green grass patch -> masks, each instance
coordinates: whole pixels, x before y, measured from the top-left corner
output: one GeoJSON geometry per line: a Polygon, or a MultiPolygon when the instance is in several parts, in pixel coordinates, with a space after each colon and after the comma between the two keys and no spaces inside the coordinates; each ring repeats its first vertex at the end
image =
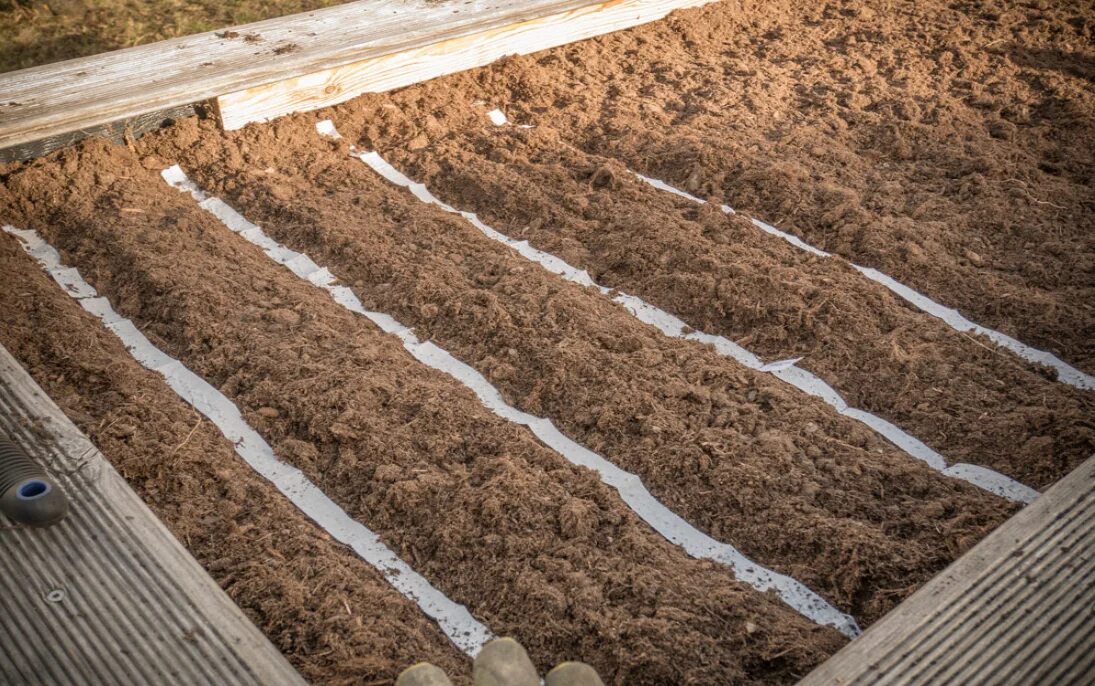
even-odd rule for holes
{"type": "Polygon", "coordinates": [[[147,43],[340,4],[347,0],[5,0],[0,0],[0,73],[63,60],[86,56],[147,43]]]}

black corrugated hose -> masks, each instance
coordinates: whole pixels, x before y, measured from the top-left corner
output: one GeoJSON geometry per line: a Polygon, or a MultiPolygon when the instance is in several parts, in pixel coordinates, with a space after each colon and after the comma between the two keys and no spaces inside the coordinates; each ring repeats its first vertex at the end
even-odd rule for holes
{"type": "Polygon", "coordinates": [[[68,501],[64,493],[39,465],[32,460],[22,448],[5,434],[0,431],[0,511],[10,519],[24,525],[38,527],[48,526],[62,519],[68,510],[68,501]]]}

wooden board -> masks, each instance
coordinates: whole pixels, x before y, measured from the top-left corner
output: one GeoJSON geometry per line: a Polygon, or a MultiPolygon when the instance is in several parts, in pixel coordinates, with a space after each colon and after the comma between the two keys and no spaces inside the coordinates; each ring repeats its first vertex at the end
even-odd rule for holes
{"type": "Polygon", "coordinates": [[[705,4],[708,0],[613,0],[599,3],[564,3],[575,7],[527,19],[517,16],[482,27],[469,34],[426,44],[218,97],[215,102],[223,127],[232,130],[256,121],[263,121],[295,111],[306,111],[336,104],[366,92],[383,92],[440,76],[488,64],[506,55],[531,53],[660,19],[675,9],[705,4]]]}
{"type": "Polygon", "coordinates": [[[0,149],[23,144],[190,103],[221,98],[219,109],[230,127],[254,118],[275,116],[299,107],[317,107],[342,101],[366,90],[381,90],[486,63],[508,53],[529,52],[658,19],[677,8],[702,5],[711,0],[448,0],[363,0],[320,10],[23,70],[0,75],[0,149]]]}
{"type": "Polygon", "coordinates": [[[170,124],[178,119],[198,115],[201,105],[189,104],[148,113],[110,123],[88,127],[43,138],[6,148],[0,148],[0,163],[12,162],[40,157],[73,144],[84,138],[95,136],[117,143],[122,143],[129,139],[138,139],[144,134],[170,124]]]}
{"type": "Polygon", "coordinates": [[[65,416],[4,348],[0,345],[0,428],[25,448],[31,457],[46,468],[70,498],[70,512],[62,522],[46,529],[16,528],[0,515],[0,684],[197,684],[303,686],[305,681],[187,552],[84,435],[65,416]]]}
{"type": "Polygon", "coordinates": [[[800,682],[799,686],[868,686],[902,684],[1081,684],[1095,673],[1095,460],[1094,456],[979,543],[930,582],[800,682]]]}

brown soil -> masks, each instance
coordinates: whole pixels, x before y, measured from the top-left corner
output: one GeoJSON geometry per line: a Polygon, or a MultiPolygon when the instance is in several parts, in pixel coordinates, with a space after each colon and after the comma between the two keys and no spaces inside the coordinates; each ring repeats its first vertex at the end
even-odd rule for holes
{"type": "MultiPolygon", "coordinates": [[[[517,635],[542,667],[567,658],[591,662],[614,683],[790,683],[843,643],[835,632],[813,626],[775,600],[736,583],[724,568],[690,559],[647,528],[599,481],[487,412],[465,388],[413,361],[396,342],[267,259],[156,177],[170,157],[280,240],[330,265],[369,306],[392,313],[488,376],[517,407],[550,418],[573,438],[640,476],[661,500],[710,534],[813,587],[865,623],[875,620],[1016,509],[966,484],[938,475],[824,405],[693,343],[666,339],[599,295],[547,274],[453,218],[382,182],[337,144],[321,142],[304,116],[226,136],[192,120],[138,144],[142,154],[96,142],[0,173],[0,219],[39,230],[154,341],[232,397],[270,443],[430,580],[499,633],[517,635]]],[[[954,460],[990,465],[1038,486],[1050,484],[1092,449],[1091,398],[1046,381],[1043,373],[974,338],[958,336],[855,275],[841,261],[812,259],[712,208],[683,203],[633,182],[623,165],[757,215],[826,249],[882,270],[975,318],[1095,372],[1095,17],[1080,1],[728,0],[657,23],[347,104],[333,112],[344,133],[381,149],[456,204],[708,329],[739,340],[768,359],[798,356],[856,404],[892,419],[954,460]],[[495,105],[534,130],[492,129],[482,118],[495,105]]],[[[330,541],[242,464],[216,431],[176,399],[5,239],[0,240],[0,341],[12,350],[306,676],[320,682],[382,681],[421,656],[462,672],[466,662],[427,619],[351,553],[330,541]]]]}
{"type": "Polygon", "coordinates": [[[518,121],[555,126],[573,143],[590,152],[617,157],[635,169],[750,212],[825,249],[882,270],[983,323],[1054,352],[1089,372],[1095,372],[1095,46],[1095,18],[1089,2],[998,0],[929,1],[849,0],[821,3],[804,0],[727,0],[636,29],[508,61],[446,80],[450,86],[503,107],[518,121]]]}
{"type": "MultiPolygon", "coordinates": [[[[610,682],[634,684],[791,682],[843,643],[835,631],[814,626],[772,598],[735,582],[723,567],[690,559],[648,529],[590,471],[576,468],[531,439],[528,433],[489,414],[464,387],[412,360],[395,340],[333,303],[327,295],[277,266],[157,177],[155,159],[145,169],[127,149],[95,141],[15,171],[5,181],[14,194],[14,219],[40,231],[96,287],[155,342],[230,396],[281,457],[299,467],[352,515],[366,523],[432,583],[471,610],[497,632],[518,636],[541,667],[569,658],[593,663],[610,682]]],[[[901,477],[946,511],[934,525],[942,529],[958,525],[971,540],[1002,519],[1004,508],[909,468],[901,477]],[[947,506],[927,495],[947,492],[947,506]]]]}
{"type": "Polygon", "coordinates": [[[455,674],[468,672],[467,660],[414,604],[392,589],[377,571],[331,540],[240,460],[220,433],[175,395],[161,377],[140,367],[112,334],[68,296],[8,236],[0,234],[0,340],[76,424],[92,439],[165,524],[306,678],[316,684],[391,683],[405,666],[423,658],[433,661],[455,674]]]}
{"type": "Polygon", "coordinates": [[[307,118],[226,136],[190,121],[149,144],[174,157],[203,185],[260,224],[275,238],[308,253],[343,276],[367,306],[388,312],[484,373],[518,408],[550,418],[571,437],[640,476],[663,502],[717,538],[730,542],[758,561],[795,576],[865,622],[877,618],[958,555],[1012,509],[969,485],[943,477],[890,448],[870,431],[766,375],[754,373],[700,345],[666,338],[598,295],[544,272],[459,219],[423,204],[381,180],[342,147],[321,140],[307,118]]]}
{"type": "Polygon", "coordinates": [[[738,341],[768,361],[802,357],[800,365],[816,373],[841,392],[850,404],[878,413],[928,443],[952,461],[986,465],[1039,488],[1053,483],[1095,452],[1095,395],[1054,382],[1045,368],[1035,368],[983,339],[955,332],[939,321],[910,307],[839,260],[817,258],[757,229],[746,219],[653,189],[613,161],[568,147],[555,128],[496,127],[459,91],[439,86],[358,103],[341,107],[335,119],[343,130],[364,132],[363,147],[375,148],[450,204],[475,212],[505,234],[524,239],[589,271],[598,281],[636,294],[678,315],[697,328],[738,341]],[[437,124],[423,132],[427,119],[437,124]]]}

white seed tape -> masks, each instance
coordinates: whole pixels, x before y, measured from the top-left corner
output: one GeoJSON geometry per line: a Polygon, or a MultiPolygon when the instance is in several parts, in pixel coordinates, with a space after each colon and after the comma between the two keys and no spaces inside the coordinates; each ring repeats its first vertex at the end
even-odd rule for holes
{"type": "MultiPolygon", "coordinates": [[[[507,116],[499,109],[495,109],[488,112],[487,115],[492,123],[497,126],[503,126],[509,124],[507,116]]],[[[520,125],[516,125],[520,128],[529,129],[535,128],[533,125],[524,124],[520,125]]]]}
{"type": "Polygon", "coordinates": [[[178,189],[190,193],[201,205],[221,218],[227,227],[263,249],[270,258],[292,270],[296,275],[329,292],[334,300],[350,311],[366,317],[384,331],[398,337],[407,351],[421,363],[447,374],[474,392],[483,405],[497,415],[511,422],[525,426],[541,441],[573,464],[596,471],[604,483],[616,489],[626,504],[644,521],[671,542],[680,546],[692,557],[713,560],[729,566],[737,578],[762,592],[774,590],[787,605],[817,623],[834,627],[850,638],[859,635],[859,629],[854,619],[842,613],[798,581],[765,568],[746,557],[732,546],[715,540],[690,525],[651,495],[639,477],[620,468],[565,436],[550,420],[525,413],[507,404],[498,390],[480,373],[430,341],[420,341],[410,329],[388,314],[366,310],[350,288],[334,285],[335,279],[327,269],[318,266],[308,257],[276,242],[256,226],[223,203],[208,196],[197,188],[176,165],[162,173],[166,181],[178,189]],[[311,265],[302,270],[299,265],[311,265]]]}
{"type": "Polygon", "coordinates": [[[382,542],[376,534],[351,517],[296,468],[280,461],[259,434],[247,424],[236,405],[204,380],[152,344],[131,321],[120,316],[74,268],[64,268],[57,251],[34,232],[5,225],[3,230],[19,239],[24,249],[87,311],[95,316],[124,343],[132,356],[143,366],[162,375],[173,390],[186,402],[211,421],[234,446],[236,453],[257,473],[271,483],[301,511],[335,539],[353,549],[361,558],[381,572],[390,584],[434,619],[454,644],[473,657],[493,637],[490,631],[473,617],[466,607],[451,600],[417,573],[382,542]]]}
{"type": "MultiPolygon", "coordinates": [[[[994,494],[1016,502],[1030,503],[1039,495],[1038,491],[993,470],[972,465],[958,464],[950,466],[942,456],[922,442],[885,419],[847,404],[838,392],[814,374],[794,365],[799,359],[793,359],[764,363],[759,357],[724,337],[694,330],[677,317],[636,297],[595,283],[588,273],[570,265],[557,256],[535,249],[526,241],[517,241],[486,225],[473,213],[458,210],[436,198],[423,184],[412,181],[396,169],[375,152],[353,153],[380,175],[392,183],[406,188],[420,200],[461,216],[487,236],[510,247],[528,260],[538,263],[547,270],[577,284],[594,288],[624,307],[641,321],[655,327],[668,337],[697,341],[710,345],[718,352],[753,370],[771,374],[807,394],[821,399],[843,415],[863,423],[905,452],[945,475],[966,481],[994,494]]],[[[334,137],[339,135],[328,119],[316,125],[321,134],[334,137]]]]}
{"type": "MultiPolygon", "coordinates": [[[[878,283],[919,309],[940,319],[957,331],[981,334],[1000,346],[1029,361],[1051,367],[1057,371],[1060,382],[1086,390],[1095,390],[1095,378],[1073,367],[1051,353],[1033,348],[1003,333],[977,324],[969,320],[954,309],[943,306],[911,288],[874,269],[850,263],[852,267],[868,278],[878,283]]],[[[797,248],[820,257],[832,257],[832,254],[811,245],[793,235],[755,218],[750,218],[751,223],[761,230],[786,241],[797,248]]],[[[706,204],[705,200],[661,181],[632,171],[635,176],[653,187],[700,204],[706,204]]],[[[495,126],[504,126],[510,123],[502,110],[495,109],[488,112],[488,117],[495,126]]],[[[727,214],[736,214],[732,207],[722,204],[720,209],[727,214]]],[[[532,128],[526,124],[521,128],[532,128]]]]}
{"type": "MultiPolygon", "coordinates": [[[[1051,353],[1031,347],[1005,334],[972,322],[956,310],[942,305],[875,269],[850,263],[852,267],[869,279],[883,286],[920,310],[941,320],[956,331],[980,334],[1025,360],[1056,369],[1059,382],[1085,390],[1095,390],[1095,377],[1075,368],[1051,353]]],[[[778,229],[758,219],[751,218],[752,224],[766,233],[779,237],[798,248],[820,257],[832,257],[832,254],[817,248],[805,242],[798,237],[778,229]]],[[[635,176],[654,187],[701,204],[707,201],[660,181],[632,172],[635,176]]],[[[734,214],[735,210],[727,205],[721,205],[721,209],[728,214],[734,214]]]]}

